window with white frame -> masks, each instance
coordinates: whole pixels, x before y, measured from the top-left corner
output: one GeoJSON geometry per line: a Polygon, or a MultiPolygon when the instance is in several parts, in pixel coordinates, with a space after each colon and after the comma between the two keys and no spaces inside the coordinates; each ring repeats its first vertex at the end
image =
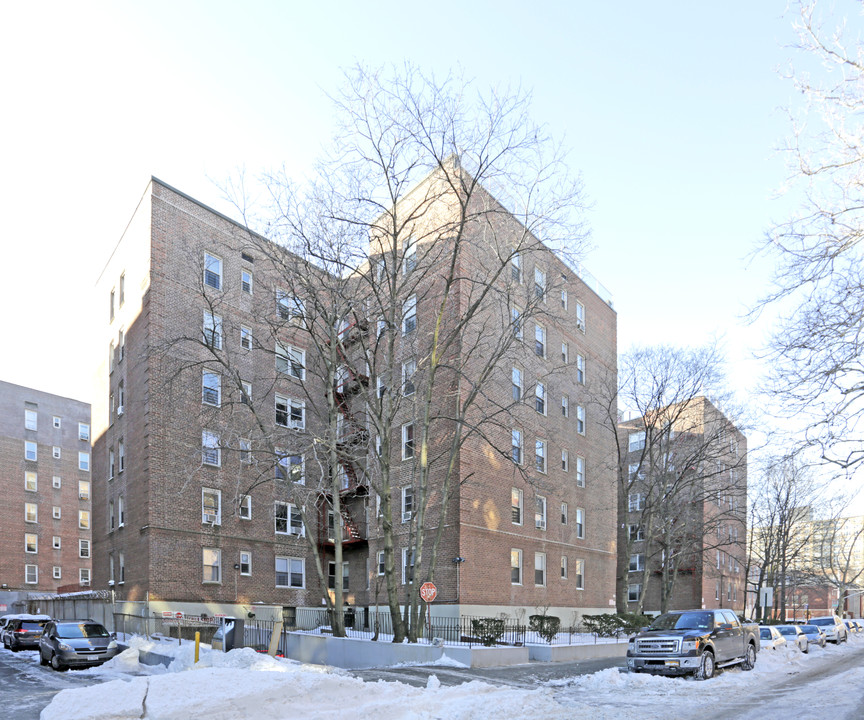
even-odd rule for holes
{"type": "Polygon", "coordinates": [[[78,515],[78,525],[80,529],[90,529],[90,512],[86,510],[79,510],[78,515]]]}
{"type": "Polygon", "coordinates": [[[56,489],[57,489],[61,488],[62,484],[62,478],[59,476],[53,476],[52,479],[52,487],[56,489]]]}
{"type": "Polygon", "coordinates": [[[118,554],[119,575],[118,580],[118,584],[125,584],[125,556],[122,552],[118,554]]]}
{"type": "Polygon", "coordinates": [[[576,304],[576,322],[577,328],[584,333],[586,330],[586,322],[585,307],[582,303],[578,302],[576,304]]]}
{"type": "Polygon", "coordinates": [[[118,287],[119,289],[119,301],[118,306],[121,307],[125,304],[125,272],[120,274],[118,287]]]}
{"type": "Polygon", "coordinates": [[[569,417],[569,395],[562,395],[561,402],[561,412],[563,417],[569,417]]]}
{"type": "Polygon", "coordinates": [[[561,579],[566,580],[568,579],[568,560],[567,556],[561,556],[561,579]]]}
{"type": "Polygon", "coordinates": [[[38,415],[37,411],[33,410],[25,409],[24,413],[25,419],[25,429],[34,431],[38,429],[38,415]]]}
{"type": "Polygon", "coordinates": [[[36,503],[25,503],[25,522],[32,523],[38,522],[38,507],[36,503]]]}
{"type": "Polygon", "coordinates": [[[31,564],[25,564],[25,584],[38,584],[38,566],[31,564]]]}
{"type": "Polygon", "coordinates": [[[569,472],[569,451],[565,449],[562,449],[561,454],[561,468],[563,472],[569,472]]]}
{"type": "Polygon", "coordinates": [[[576,411],[576,429],[579,434],[585,435],[586,431],[586,417],[585,408],[582,406],[577,406],[576,411]]]}
{"type": "Polygon", "coordinates": [[[38,552],[38,537],[36,533],[25,533],[25,552],[34,554],[38,552]]]}
{"type": "Polygon", "coordinates": [[[576,456],[576,486],[584,488],[586,483],[585,463],[585,459],[581,456],[576,456]]]}
{"type": "Polygon", "coordinates": [[[202,371],[202,403],[217,407],[221,406],[221,376],[219,373],[206,369],[202,371]]]}
{"type": "Polygon", "coordinates": [[[241,387],[241,402],[247,405],[251,405],[252,399],[252,383],[248,381],[242,381],[242,379],[240,383],[241,387]]]}
{"type": "Polygon", "coordinates": [[[510,258],[511,278],[514,282],[521,284],[522,282],[522,262],[520,253],[518,251],[514,251],[510,258]]]}
{"type": "Polygon", "coordinates": [[[86,539],[79,539],[79,557],[84,558],[89,558],[91,555],[90,545],[90,541],[86,539]]]}
{"type": "Polygon", "coordinates": [[[516,585],[522,585],[522,549],[511,549],[511,584],[516,585]]]}
{"type": "Polygon", "coordinates": [[[38,454],[37,443],[28,441],[25,441],[25,460],[37,462],[38,458],[38,454]]]}
{"type": "Polygon", "coordinates": [[[568,294],[566,289],[561,289],[561,306],[563,310],[568,310],[568,294]]]}
{"type": "Polygon", "coordinates": [[[252,454],[252,444],[250,439],[246,438],[240,438],[238,441],[239,459],[242,464],[251,464],[253,459],[252,454]]]}
{"type": "Polygon", "coordinates": [[[416,359],[412,358],[402,364],[402,392],[403,396],[409,396],[415,394],[415,376],[417,368],[416,359]]]}
{"type": "Polygon", "coordinates": [[[203,583],[221,583],[221,549],[203,547],[202,551],[203,583]]]}
{"type": "Polygon", "coordinates": [[[412,486],[406,486],[401,489],[401,517],[403,523],[410,522],[413,516],[414,508],[414,490],[412,486]]]}
{"type": "Polygon", "coordinates": [[[535,553],[535,586],[546,586],[546,553],[535,553]]]}
{"type": "Polygon", "coordinates": [[[522,370],[516,367],[512,367],[511,372],[512,398],[514,402],[520,402],[523,394],[523,374],[522,370]]]}
{"type": "Polygon", "coordinates": [[[125,507],[124,496],[120,495],[118,498],[118,527],[125,527],[125,507]]]}
{"type": "Polygon", "coordinates": [[[561,523],[564,525],[568,524],[569,514],[569,507],[567,502],[561,502],[561,523]]]}
{"type": "Polygon", "coordinates": [[[239,554],[240,576],[250,576],[252,573],[252,553],[248,550],[241,550],[239,554]]]}
{"type": "Polygon", "coordinates": [[[281,426],[299,430],[305,429],[305,403],[301,401],[295,400],[278,395],[275,398],[276,420],[276,424],[281,426]]]}
{"type": "Polygon", "coordinates": [[[535,442],[535,468],[538,472],[546,474],[547,469],[546,441],[538,438],[535,442]]]}
{"type": "Polygon", "coordinates": [[[202,463],[206,465],[218,467],[221,466],[221,455],[220,438],[219,434],[205,429],[202,433],[202,463]]]}
{"type": "Polygon", "coordinates": [[[275,348],[275,356],[276,370],[281,373],[289,375],[299,380],[305,380],[305,368],[306,362],[305,351],[289,345],[284,345],[277,342],[275,348]]]}
{"type": "Polygon", "coordinates": [[[401,443],[402,449],[402,459],[405,460],[414,458],[415,448],[415,433],[414,422],[403,424],[401,429],[402,435],[402,439],[401,443]]]}
{"type": "Polygon", "coordinates": [[[283,291],[276,291],[277,311],[278,315],[281,320],[295,322],[301,322],[306,314],[305,305],[299,297],[283,291]]]}
{"type": "Polygon", "coordinates": [[[584,559],[577,559],[574,563],[574,575],[575,585],[576,589],[584,589],[584,559]]]}
{"type": "Polygon", "coordinates": [[[221,491],[216,489],[206,488],[202,488],[202,523],[213,525],[221,525],[221,491]]]}
{"type": "Polygon", "coordinates": [[[109,480],[115,478],[115,453],[113,448],[109,448],[108,457],[108,476],[109,480]]]}
{"type": "Polygon", "coordinates": [[[61,579],[62,577],[62,570],[60,566],[53,566],[52,573],[53,580],[54,579],[61,579]]]}
{"type": "Polygon", "coordinates": [[[244,495],[239,499],[238,506],[238,514],[240,519],[249,520],[252,518],[251,500],[251,495],[244,495]]]}
{"type": "Polygon", "coordinates": [[[585,384],[585,357],[580,354],[576,354],[576,379],[577,383],[581,384],[585,384]]]}
{"type": "Polygon", "coordinates": [[[511,522],[516,525],[522,525],[523,521],[523,492],[521,489],[513,488],[511,490],[511,522]]]}
{"type": "MultiPolygon", "coordinates": [[[[336,563],[331,560],[328,564],[328,589],[334,590],[336,585],[336,563]]],[[[342,592],[348,592],[350,588],[349,583],[349,563],[344,560],[342,570],[343,583],[342,592]]]]}
{"type": "Polygon", "coordinates": [[[78,422],[78,428],[79,440],[86,441],[90,441],[90,425],[86,423],[82,423],[78,422]]]}
{"type": "Polygon", "coordinates": [[[535,411],[542,415],[546,415],[546,388],[544,384],[538,381],[535,385],[535,411]]]}
{"type": "Polygon", "coordinates": [[[644,570],[644,555],[640,553],[630,555],[629,561],[628,572],[638,572],[644,570]]]}
{"type": "Polygon", "coordinates": [[[547,524],[547,507],[546,498],[542,496],[537,496],[535,499],[535,527],[539,529],[546,530],[547,524]]]}
{"type": "Polygon", "coordinates": [[[205,253],[204,258],[204,284],[215,289],[221,289],[222,285],[222,260],[218,257],[209,253],[205,253]]]}
{"type": "Polygon", "coordinates": [[[634,542],[640,541],[644,541],[644,532],[640,524],[628,524],[628,540],[634,542]]]}
{"type": "Polygon", "coordinates": [[[253,275],[251,271],[245,269],[241,269],[241,291],[251,296],[253,292],[253,275]]]}
{"type": "Polygon", "coordinates": [[[61,421],[62,423],[61,417],[57,416],[53,416],[53,426],[56,430],[61,428],[61,421]]]}
{"type": "Polygon", "coordinates": [[[61,549],[62,545],[62,540],[61,536],[53,536],[52,539],[52,548],[55,549],[61,549]]]}
{"type": "Polygon", "coordinates": [[[511,456],[514,463],[518,465],[521,465],[523,461],[522,444],[522,431],[517,429],[511,429],[511,456]]]}
{"type": "Polygon", "coordinates": [[[380,576],[384,576],[386,571],[385,556],[385,551],[381,550],[377,552],[376,561],[377,559],[377,574],[380,576]]]}
{"type": "Polygon", "coordinates": [[[287,521],[287,534],[293,535],[299,537],[305,537],[305,529],[300,508],[292,504],[287,504],[287,510],[284,503],[277,503],[277,517],[283,513],[287,521]]]}
{"type": "Polygon", "coordinates": [[[561,359],[563,364],[569,364],[569,344],[565,342],[562,342],[561,347],[561,359]]]}
{"type": "Polygon", "coordinates": [[[52,455],[54,459],[60,459],[61,457],[61,448],[58,446],[53,446],[52,449],[52,455]]]}
{"type": "Polygon", "coordinates": [[[412,295],[403,303],[402,312],[402,332],[406,335],[414,331],[417,326],[417,300],[416,295],[412,295]]]}
{"type": "Polygon", "coordinates": [[[115,366],[116,361],[115,346],[113,339],[109,344],[109,373],[113,373],[115,366]]]}
{"type": "Polygon", "coordinates": [[[61,519],[62,510],[60,506],[53,506],[52,509],[52,518],[55,519],[61,519]]]}
{"type": "Polygon", "coordinates": [[[79,568],[79,584],[86,586],[90,584],[91,580],[91,572],[89,568],[79,568]]]}
{"type": "Polygon", "coordinates": [[[120,473],[124,472],[125,468],[125,443],[121,438],[118,442],[118,469],[120,473]]]}
{"type": "Polygon", "coordinates": [[[546,273],[535,266],[534,279],[534,290],[536,299],[541,300],[545,302],[546,286],[546,273]]]}
{"type": "Polygon", "coordinates": [[[635,511],[639,511],[643,510],[644,503],[644,499],[642,493],[630,493],[628,496],[628,510],[632,512],[635,511]]]}
{"type": "Polygon", "coordinates": [[[521,311],[515,307],[511,307],[510,317],[511,325],[515,339],[521,341],[523,338],[523,333],[521,315],[521,311]]]}
{"type": "Polygon", "coordinates": [[[209,348],[213,350],[220,350],[222,347],[222,335],[223,331],[222,318],[207,311],[203,311],[203,324],[202,331],[204,344],[209,348]]]}
{"type": "Polygon", "coordinates": [[[412,549],[406,548],[402,548],[402,584],[413,583],[414,577],[414,553],[412,549]]]}
{"type": "Polygon", "coordinates": [[[542,326],[538,324],[535,324],[535,344],[534,349],[535,353],[538,357],[545,358],[546,354],[546,329],[542,326]]]}
{"type": "Polygon", "coordinates": [[[251,329],[241,326],[240,329],[240,342],[241,348],[247,350],[251,350],[253,346],[253,338],[251,329]]]}
{"type": "Polygon", "coordinates": [[[305,560],[301,558],[283,557],[276,556],[275,561],[276,586],[301,589],[305,587],[305,560]]]}
{"type": "Polygon", "coordinates": [[[25,490],[31,492],[38,492],[38,478],[37,473],[33,472],[25,472],[25,490]]]}
{"type": "Polygon", "coordinates": [[[628,602],[638,602],[642,592],[642,586],[641,582],[636,584],[628,584],[628,602]]]}
{"type": "Polygon", "coordinates": [[[115,307],[116,289],[112,288],[109,295],[110,306],[109,313],[109,321],[113,322],[115,315],[115,307]]]}
{"type": "Polygon", "coordinates": [[[117,389],[117,396],[118,400],[117,413],[118,417],[123,415],[125,408],[125,382],[121,380],[118,384],[117,389]]]}
{"type": "Polygon", "coordinates": [[[403,273],[407,274],[414,270],[417,264],[417,241],[410,237],[403,242],[403,273]]]}
{"type": "Polygon", "coordinates": [[[585,539],[585,510],[582,508],[576,508],[576,537],[580,539],[585,539]]]}
{"type": "Polygon", "coordinates": [[[118,363],[122,363],[125,358],[125,332],[122,327],[118,332],[117,355],[117,359],[118,363]]]}

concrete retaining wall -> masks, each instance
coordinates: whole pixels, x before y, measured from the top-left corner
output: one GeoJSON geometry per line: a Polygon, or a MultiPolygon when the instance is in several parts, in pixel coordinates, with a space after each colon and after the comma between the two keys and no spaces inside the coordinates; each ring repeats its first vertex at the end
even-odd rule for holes
{"type": "Polygon", "coordinates": [[[565,662],[586,659],[625,657],[627,649],[627,642],[606,643],[583,645],[560,645],[556,646],[542,645],[528,645],[530,660],[540,662],[565,662]]]}

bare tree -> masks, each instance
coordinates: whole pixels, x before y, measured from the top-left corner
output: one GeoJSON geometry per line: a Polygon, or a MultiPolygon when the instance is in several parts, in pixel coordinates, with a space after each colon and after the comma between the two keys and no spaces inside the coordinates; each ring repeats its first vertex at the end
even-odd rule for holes
{"type": "MultiPolygon", "coordinates": [[[[847,38],[842,24],[834,31],[827,30],[821,4],[811,0],[797,2],[798,16],[796,23],[803,67],[811,66],[814,59],[822,66],[814,73],[795,69],[788,75],[807,103],[804,111],[791,116],[792,134],[784,149],[788,159],[791,186],[800,189],[803,200],[798,213],[770,229],[762,249],[777,259],[774,288],[759,306],[775,305],[782,314],[770,346],[770,360],[774,375],[773,392],[783,413],[806,424],[799,444],[816,450],[822,460],[851,471],[864,460],[864,371],[861,348],[861,330],[864,317],[864,269],[861,239],[864,235],[864,122],[864,51],[856,39],[847,38]]],[[[850,12],[860,13],[860,9],[849,5],[850,12]]]]}
{"type": "Polygon", "coordinates": [[[813,550],[812,571],[825,582],[838,589],[837,613],[842,616],[850,589],[857,588],[864,573],[864,562],[862,562],[862,547],[864,547],[864,520],[860,517],[849,517],[844,515],[848,508],[848,502],[840,498],[830,509],[830,517],[813,522],[812,541],[813,550]]]}

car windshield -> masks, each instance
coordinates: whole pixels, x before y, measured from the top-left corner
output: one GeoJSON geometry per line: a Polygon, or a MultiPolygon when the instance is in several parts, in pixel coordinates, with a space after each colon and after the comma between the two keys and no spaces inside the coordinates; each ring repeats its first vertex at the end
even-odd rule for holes
{"type": "Polygon", "coordinates": [[[760,631],[760,638],[765,639],[770,639],[771,637],[771,632],[769,628],[762,628],[760,631]]]}
{"type": "Polygon", "coordinates": [[[91,638],[108,637],[109,633],[101,624],[95,623],[63,623],[57,625],[57,636],[61,638],[91,638]]]}
{"type": "Polygon", "coordinates": [[[659,616],[648,628],[652,630],[691,629],[707,630],[713,628],[713,620],[714,616],[712,612],[686,612],[684,613],[670,613],[659,616]]]}
{"type": "Polygon", "coordinates": [[[817,633],[820,631],[819,628],[813,625],[802,625],[801,628],[802,632],[807,633],[817,633]]]}
{"type": "Polygon", "coordinates": [[[835,621],[831,618],[818,618],[811,620],[811,624],[819,626],[828,625],[835,625],[835,621]]]}
{"type": "Polygon", "coordinates": [[[22,621],[21,625],[21,629],[25,631],[40,631],[45,623],[36,622],[22,621]]]}
{"type": "Polygon", "coordinates": [[[782,626],[777,628],[780,633],[784,635],[797,635],[796,628],[789,626],[782,626]]]}

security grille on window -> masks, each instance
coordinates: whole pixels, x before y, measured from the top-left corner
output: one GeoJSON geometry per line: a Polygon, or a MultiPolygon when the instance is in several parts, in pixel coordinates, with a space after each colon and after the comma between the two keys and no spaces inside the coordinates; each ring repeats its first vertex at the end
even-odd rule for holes
{"type": "Polygon", "coordinates": [[[407,335],[415,330],[417,326],[417,300],[416,295],[412,295],[404,302],[402,310],[402,332],[407,335]]]}
{"type": "Polygon", "coordinates": [[[251,295],[253,287],[253,277],[251,272],[246,270],[241,270],[241,290],[245,293],[251,295]]]}
{"type": "Polygon", "coordinates": [[[217,433],[206,430],[202,432],[202,460],[203,464],[217,467],[221,465],[221,458],[220,437],[217,433]]]}
{"type": "Polygon", "coordinates": [[[521,369],[513,367],[511,371],[512,395],[513,402],[520,402],[522,398],[523,386],[523,377],[521,369]]]}
{"type": "Polygon", "coordinates": [[[535,512],[535,527],[539,529],[546,530],[547,524],[546,509],[546,497],[538,496],[535,500],[536,507],[535,512]]]}
{"type": "Polygon", "coordinates": [[[546,329],[539,325],[535,325],[535,353],[538,357],[545,358],[546,353],[545,349],[546,343],[546,329]]]}
{"type": "Polygon", "coordinates": [[[546,557],[545,553],[535,553],[535,586],[546,586],[546,557]]]}
{"type": "Polygon", "coordinates": [[[402,522],[409,522],[413,516],[414,495],[412,487],[403,487],[401,491],[401,510],[402,522]]]}
{"type": "Polygon", "coordinates": [[[511,520],[514,525],[522,525],[523,507],[523,491],[520,489],[512,488],[511,493],[511,520]]]}
{"type": "Polygon", "coordinates": [[[205,253],[204,262],[204,284],[215,289],[221,289],[222,277],[222,263],[221,259],[208,253],[205,253]]]}
{"type": "Polygon", "coordinates": [[[305,351],[291,346],[276,343],[276,351],[275,355],[276,369],[278,372],[286,374],[300,380],[305,380],[305,351]]]}
{"type": "Polygon", "coordinates": [[[546,389],[544,384],[538,381],[535,386],[535,408],[536,412],[542,415],[546,415],[546,389]]]}
{"type": "Polygon", "coordinates": [[[208,548],[204,547],[202,551],[203,579],[203,583],[221,583],[221,550],[216,548],[208,548]]]}
{"type": "Polygon", "coordinates": [[[511,584],[518,585],[522,585],[522,551],[518,549],[511,549],[511,584]]]}
{"type": "Polygon", "coordinates": [[[535,467],[538,472],[546,473],[546,444],[544,440],[537,439],[535,443],[535,467]]]}
{"type": "Polygon", "coordinates": [[[220,350],[222,347],[222,318],[204,310],[203,317],[203,340],[205,345],[209,348],[215,350],[220,350]]]}
{"type": "Polygon", "coordinates": [[[219,407],[221,403],[221,375],[215,372],[204,370],[202,374],[202,403],[209,405],[219,407]]]}
{"type": "Polygon", "coordinates": [[[522,465],[522,434],[520,430],[513,429],[511,432],[511,455],[513,462],[518,465],[522,465]]]}

